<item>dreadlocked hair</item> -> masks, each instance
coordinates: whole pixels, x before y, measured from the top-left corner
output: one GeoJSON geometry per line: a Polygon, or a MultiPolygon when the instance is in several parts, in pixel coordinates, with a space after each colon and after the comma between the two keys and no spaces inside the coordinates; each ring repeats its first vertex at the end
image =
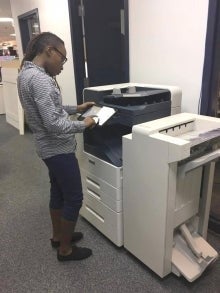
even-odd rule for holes
{"type": "Polygon", "coordinates": [[[64,44],[63,40],[62,40],[56,35],[52,33],[48,32],[43,32],[36,36],[31,39],[28,44],[26,50],[25,55],[21,63],[21,67],[19,68],[22,68],[25,61],[32,61],[38,54],[42,53],[45,47],[48,46],[53,46],[55,47],[60,44],[64,44]]]}

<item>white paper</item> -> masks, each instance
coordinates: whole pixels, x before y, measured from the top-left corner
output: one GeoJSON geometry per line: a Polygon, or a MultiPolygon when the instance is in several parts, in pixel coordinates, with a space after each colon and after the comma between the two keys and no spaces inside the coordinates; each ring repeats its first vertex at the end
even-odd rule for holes
{"type": "Polygon", "coordinates": [[[102,126],[116,111],[116,110],[110,107],[103,106],[103,107],[96,106],[92,106],[90,109],[85,112],[82,116],[84,118],[89,116],[93,116],[94,115],[98,117],[99,121],[98,125],[102,126]]]}
{"type": "Polygon", "coordinates": [[[97,115],[99,119],[99,123],[97,123],[101,126],[116,112],[115,109],[109,107],[103,106],[98,112],[96,115],[97,115]]]}

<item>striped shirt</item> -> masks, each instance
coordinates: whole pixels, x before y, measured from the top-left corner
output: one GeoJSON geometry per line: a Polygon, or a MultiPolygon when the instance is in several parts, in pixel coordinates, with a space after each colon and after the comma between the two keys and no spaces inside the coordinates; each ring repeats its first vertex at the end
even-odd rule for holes
{"type": "Polygon", "coordinates": [[[38,66],[31,62],[26,61],[23,66],[21,71],[19,73],[17,81],[19,97],[24,110],[26,119],[29,126],[33,133],[37,154],[43,159],[45,159],[60,154],[75,152],[76,146],[75,133],[83,132],[86,127],[84,121],[72,121],[69,117],[70,114],[75,114],[77,107],[75,106],[63,106],[61,94],[54,79],[45,72],[44,68],[38,66]]]}

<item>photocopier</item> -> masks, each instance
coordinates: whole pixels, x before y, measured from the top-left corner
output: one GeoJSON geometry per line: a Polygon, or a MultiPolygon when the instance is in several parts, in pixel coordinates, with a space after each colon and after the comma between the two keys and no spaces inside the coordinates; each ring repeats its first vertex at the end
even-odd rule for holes
{"type": "Polygon", "coordinates": [[[163,277],[172,272],[179,276],[183,275],[188,281],[192,282],[200,276],[209,264],[213,263],[218,257],[218,252],[206,242],[210,206],[215,165],[215,161],[220,158],[220,119],[187,113],[182,113],[144,123],[134,125],[130,134],[123,136],[123,204],[124,226],[124,247],[161,277],[163,277]]]}
{"type": "Polygon", "coordinates": [[[102,126],[97,126],[84,132],[83,143],[77,138],[78,144],[82,143],[78,150],[83,149],[83,152],[77,154],[79,159],[83,186],[84,199],[80,214],[100,231],[116,245],[121,247],[124,243],[123,234],[123,167],[124,163],[122,159],[123,155],[122,140],[122,136],[126,135],[132,132],[132,127],[138,124],[181,112],[181,91],[178,87],[172,86],[134,83],[120,84],[92,87],[84,89],[84,102],[90,101],[94,101],[97,105],[110,107],[116,110],[115,114],[102,126]]]}

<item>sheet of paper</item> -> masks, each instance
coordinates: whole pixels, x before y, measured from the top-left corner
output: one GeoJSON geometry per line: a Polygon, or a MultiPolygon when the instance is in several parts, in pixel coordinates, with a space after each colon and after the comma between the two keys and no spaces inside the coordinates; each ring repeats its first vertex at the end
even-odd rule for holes
{"type": "Polygon", "coordinates": [[[97,115],[99,119],[99,123],[97,123],[101,126],[116,112],[115,109],[108,107],[104,106],[95,114],[97,115]]]}
{"type": "Polygon", "coordinates": [[[83,114],[82,115],[83,118],[94,115],[97,115],[98,113],[101,109],[101,107],[95,105],[90,108],[83,114]]]}
{"type": "Polygon", "coordinates": [[[94,105],[89,109],[81,116],[83,119],[89,116],[91,116],[95,115],[99,118],[99,122],[98,125],[102,126],[116,111],[116,110],[110,107],[103,106],[103,107],[98,106],[94,105]]]}

